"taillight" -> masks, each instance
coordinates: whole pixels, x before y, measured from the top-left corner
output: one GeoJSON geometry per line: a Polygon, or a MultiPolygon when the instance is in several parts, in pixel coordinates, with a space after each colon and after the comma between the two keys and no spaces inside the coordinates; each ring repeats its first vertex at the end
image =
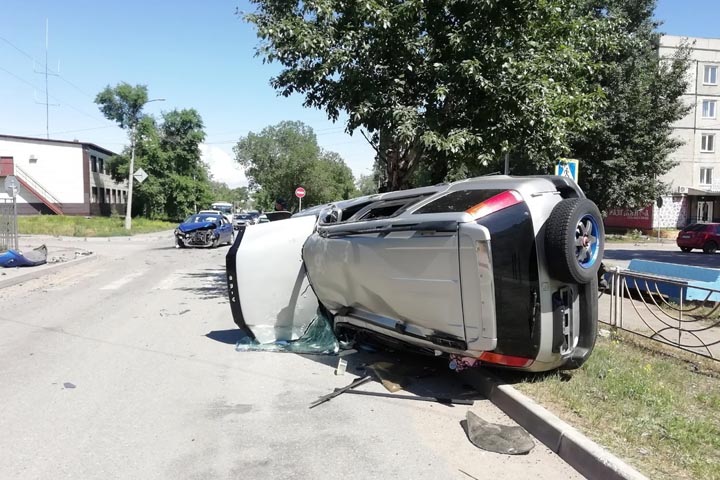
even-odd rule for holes
{"type": "Polygon", "coordinates": [[[519,192],[512,190],[507,190],[471,207],[465,211],[469,214],[476,220],[501,210],[512,206],[522,202],[522,198],[519,192]]]}
{"type": "Polygon", "coordinates": [[[526,367],[533,363],[533,359],[508,355],[505,355],[492,352],[483,352],[479,358],[480,361],[489,363],[511,367],[526,367]]]}

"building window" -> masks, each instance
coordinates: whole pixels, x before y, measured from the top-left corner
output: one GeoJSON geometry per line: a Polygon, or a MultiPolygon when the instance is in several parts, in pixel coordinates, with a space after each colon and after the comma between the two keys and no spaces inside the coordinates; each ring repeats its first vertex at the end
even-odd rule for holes
{"type": "Polygon", "coordinates": [[[98,171],[97,166],[98,168],[97,162],[97,158],[96,156],[92,156],[90,157],[91,161],[91,170],[92,172],[96,172],[98,171]]]}
{"type": "Polygon", "coordinates": [[[711,134],[703,133],[701,136],[701,152],[715,152],[714,145],[714,140],[715,134],[711,134]]]}
{"type": "Polygon", "coordinates": [[[96,187],[92,187],[91,192],[91,203],[97,203],[98,201],[98,188],[96,187]]]}
{"type": "Polygon", "coordinates": [[[717,71],[718,67],[715,65],[706,65],[704,68],[704,78],[703,83],[707,85],[717,85],[717,71]]]}
{"type": "Polygon", "coordinates": [[[127,191],[123,191],[122,194],[122,202],[123,204],[127,204],[127,191]]]}
{"type": "Polygon", "coordinates": [[[101,188],[98,189],[99,197],[99,203],[104,204],[106,200],[105,199],[105,189],[101,188]]]}
{"type": "Polygon", "coordinates": [[[98,172],[101,173],[105,173],[104,166],[104,161],[103,159],[98,157],[98,172]]]}
{"type": "Polygon", "coordinates": [[[717,100],[703,100],[702,107],[702,117],[707,118],[716,119],[716,106],[717,100]]]}
{"type": "Polygon", "coordinates": [[[711,168],[702,167],[700,170],[700,184],[703,185],[712,185],[712,177],[713,169],[711,168]]]}

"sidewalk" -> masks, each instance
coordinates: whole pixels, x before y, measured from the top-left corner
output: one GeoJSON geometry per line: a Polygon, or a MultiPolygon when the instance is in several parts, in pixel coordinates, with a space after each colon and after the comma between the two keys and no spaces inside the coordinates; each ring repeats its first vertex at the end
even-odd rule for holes
{"type": "Polygon", "coordinates": [[[48,250],[47,264],[31,267],[0,268],[0,288],[4,288],[59,271],[84,262],[95,260],[100,256],[117,254],[125,246],[135,247],[144,244],[173,245],[173,236],[172,231],[165,231],[131,236],[113,237],[66,237],[46,235],[19,235],[19,248],[21,252],[31,250],[42,245],[46,246],[48,250]]]}

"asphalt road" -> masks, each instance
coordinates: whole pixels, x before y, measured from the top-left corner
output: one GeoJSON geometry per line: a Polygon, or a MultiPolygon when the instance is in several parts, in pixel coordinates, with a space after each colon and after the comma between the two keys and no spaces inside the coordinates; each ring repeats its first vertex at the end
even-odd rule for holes
{"type": "MultiPolygon", "coordinates": [[[[81,243],[80,247],[93,250],[98,258],[23,284],[0,289],[0,479],[101,479],[129,478],[210,479],[331,478],[358,479],[579,478],[578,474],[539,442],[528,456],[506,456],[479,450],[468,441],[460,423],[469,408],[487,421],[514,424],[488,401],[479,398],[473,407],[454,406],[346,395],[311,410],[307,406],[319,396],[352,382],[356,366],[368,358],[351,356],[347,375],[334,376],[335,357],[305,357],[291,354],[234,352],[237,337],[226,297],[223,264],[227,247],[214,250],[174,250],[170,235],[129,240],[118,239],[81,243]]],[[[412,388],[416,394],[440,394],[464,390],[450,373],[412,388]]],[[[384,391],[378,383],[362,386],[365,390],[384,391]]],[[[50,238],[48,248],[68,247],[67,240],[54,246],[50,238]]]]}
{"type": "Polygon", "coordinates": [[[604,256],[604,262],[608,265],[612,265],[627,268],[631,260],[635,258],[653,261],[720,269],[720,253],[712,254],[705,254],[700,250],[694,250],[688,253],[682,252],[677,246],[673,240],[665,239],[660,243],[655,241],[618,243],[611,242],[606,244],[604,256]]]}

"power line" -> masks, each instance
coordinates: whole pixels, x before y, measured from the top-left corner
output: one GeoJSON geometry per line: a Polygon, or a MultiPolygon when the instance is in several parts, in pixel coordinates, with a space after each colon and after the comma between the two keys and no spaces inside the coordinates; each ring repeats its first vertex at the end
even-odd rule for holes
{"type": "MultiPolygon", "coordinates": [[[[0,67],[0,70],[5,72],[23,83],[28,85],[38,90],[43,93],[47,93],[45,89],[38,87],[31,82],[25,79],[2,67],[0,67]]],[[[109,122],[105,119],[101,119],[98,117],[81,110],[66,102],[63,103],[63,105],[72,109],[94,120],[104,122],[109,122]]],[[[59,102],[62,102],[57,96],[51,95],[47,95],[51,98],[59,102]]]]}
{"type": "MultiPolygon", "coordinates": [[[[80,87],[75,84],[66,78],[58,72],[55,72],[51,67],[48,70],[50,74],[57,76],[58,78],[72,87],[82,94],[94,100],[95,96],[86,92],[80,87]]],[[[35,58],[31,55],[14,44],[4,37],[0,36],[0,40],[1,40],[10,46],[24,56],[29,59],[35,62],[35,58]]]]}

